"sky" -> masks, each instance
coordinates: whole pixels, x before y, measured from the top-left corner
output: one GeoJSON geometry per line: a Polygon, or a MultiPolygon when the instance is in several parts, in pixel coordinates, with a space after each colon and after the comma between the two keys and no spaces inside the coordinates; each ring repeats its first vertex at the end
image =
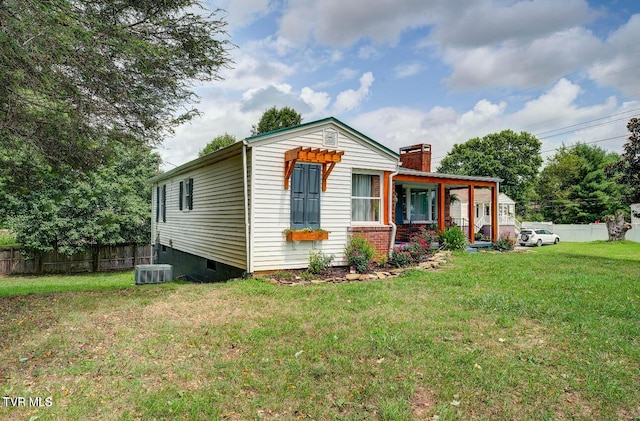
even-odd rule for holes
{"type": "Polygon", "coordinates": [[[530,132],[542,141],[542,157],[548,159],[562,144],[588,143],[619,153],[628,136],[626,125],[631,117],[640,117],[640,0],[525,0],[225,0],[203,2],[226,22],[227,39],[236,46],[229,51],[233,64],[219,73],[223,79],[196,85],[201,116],[177,129],[159,148],[166,170],[196,158],[200,150],[215,137],[229,132],[239,140],[246,138],[267,108],[289,106],[302,115],[304,123],[332,116],[392,150],[418,143],[432,144],[434,170],[455,144],[507,129],[530,132]]]}

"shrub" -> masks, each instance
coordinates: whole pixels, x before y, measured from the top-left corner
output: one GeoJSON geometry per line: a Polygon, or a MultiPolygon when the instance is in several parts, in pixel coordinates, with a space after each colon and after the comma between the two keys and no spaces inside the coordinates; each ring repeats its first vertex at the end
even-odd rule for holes
{"type": "Polygon", "coordinates": [[[459,251],[467,250],[466,249],[468,245],[468,240],[465,233],[457,226],[452,226],[440,234],[440,241],[441,245],[444,250],[459,251]]]}
{"type": "Polygon", "coordinates": [[[308,272],[315,274],[319,274],[324,272],[329,269],[334,258],[334,255],[326,255],[321,252],[315,252],[310,249],[309,255],[309,259],[308,272]]]}
{"type": "Polygon", "coordinates": [[[391,254],[391,258],[390,260],[392,264],[398,267],[404,267],[412,265],[415,262],[409,249],[409,245],[402,245],[392,250],[391,254]]]}
{"type": "Polygon", "coordinates": [[[417,233],[411,236],[409,244],[412,251],[413,256],[416,261],[420,261],[431,254],[433,250],[433,244],[437,239],[435,232],[422,229],[417,233]]]}
{"type": "Polygon", "coordinates": [[[355,268],[358,273],[364,273],[368,271],[370,266],[371,261],[376,252],[375,246],[365,237],[361,235],[353,235],[350,240],[345,250],[345,254],[348,265],[355,268]]]}
{"type": "Polygon", "coordinates": [[[409,243],[393,250],[391,256],[391,263],[398,267],[404,267],[422,261],[432,253],[432,245],[435,239],[434,233],[426,230],[421,230],[421,231],[413,235],[409,243]]]}
{"type": "Polygon", "coordinates": [[[495,249],[501,251],[510,251],[514,249],[516,241],[515,238],[512,237],[507,234],[504,234],[500,236],[500,237],[495,243],[495,249]]]}

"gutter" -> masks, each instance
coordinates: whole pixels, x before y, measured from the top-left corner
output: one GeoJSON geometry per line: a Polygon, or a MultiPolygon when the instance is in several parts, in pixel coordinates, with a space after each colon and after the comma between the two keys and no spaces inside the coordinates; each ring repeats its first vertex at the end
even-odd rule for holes
{"type": "Polygon", "coordinates": [[[250,222],[249,211],[248,188],[248,179],[247,172],[248,168],[247,163],[247,144],[246,140],[242,140],[242,154],[243,176],[244,203],[245,231],[246,266],[247,274],[252,274],[252,263],[251,258],[252,254],[250,236],[250,222]]]}
{"type": "Polygon", "coordinates": [[[389,175],[389,190],[390,192],[388,200],[388,204],[389,224],[391,225],[392,229],[390,240],[388,255],[390,259],[395,245],[395,239],[397,231],[397,226],[393,220],[393,199],[394,195],[392,191],[393,187],[393,177],[399,173],[398,168],[397,170],[389,175]]]}

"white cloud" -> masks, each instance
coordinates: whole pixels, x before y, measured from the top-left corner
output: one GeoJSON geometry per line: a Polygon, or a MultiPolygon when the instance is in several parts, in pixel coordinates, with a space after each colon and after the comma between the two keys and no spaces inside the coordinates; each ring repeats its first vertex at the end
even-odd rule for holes
{"type": "Polygon", "coordinates": [[[423,71],[425,68],[425,66],[419,63],[411,63],[407,64],[402,64],[395,67],[394,70],[395,76],[398,78],[404,78],[416,75],[423,71]]]}
{"type": "Polygon", "coordinates": [[[316,92],[312,89],[308,87],[304,87],[301,91],[300,98],[306,103],[310,105],[311,109],[310,115],[318,115],[324,112],[326,108],[329,104],[331,100],[330,95],[326,92],[316,92]]]}
{"type": "Polygon", "coordinates": [[[210,82],[206,86],[227,90],[235,90],[244,91],[248,88],[280,83],[295,72],[295,67],[269,57],[260,58],[256,55],[252,54],[250,48],[245,51],[234,50],[232,68],[223,70],[221,74],[224,80],[210,82]]]}
{"type": "Polygon", "coordinates": [[[421,26],[427,23],[430,15],[428,11],[431,6],[422,0],[407,0],[400,2],[389,0],[378,1],[362,0],[325,0],[321,1],[311,0],[301,0],[288,3],[280,23],[280,35],[294,43],[300,45],[312,40],[325,45],[342,46],[348,46],[363,38],[368,38],[378,43],[387,43],[394,44],[398,39],[401,33],[408,28],[421,26]]]}
{"type": "Polygon", "coordinates": [[[366,60],[376,59],[378,58],[382,55],[380,51],[376,48],[370,45],[359,47],[357,55],[359,59],[366,60]]]}
{"type": "Polygon", "coordinates": [[[371,86],[374,80],[372,72],[368,72],[363,74],[359,81],[360,85],[359,89],[355,90],[352,89],[346,90],[338,94],[334,107],[334,114],[340,114],[343,112],[351,110],[357,107],[369,94],[371,86]]]}
{"type": "MultiPolygon", "coordinates": [[[[418,143],[432,144],[434,169],[455,143],[463,143],[472,138],[481,137],[507,129],[518,131],[527,131],[533,134],[541,133],[542,151],[552,151],[563,143],[570,144],[577,142],[592,142],[619,136],[625,133],[627,123],[623,121],[597,125],[583,123],[583,130],[561,130],[562,136],[549,136],[551,130],[561,128],[570,128],[583,122],[603,118],[625,111],[630,117],[632,111],[640,105],[637,101],[618,105],[614,99],[610,98],[599,104],[583,107],[576,105],[581,87],[566,80],[561,80],[552,88],[538,97],[525,103],[513,113],[507,113],[507,102],[494,103],[485,99],[478,101],[473,108],[465,111],[457,111],[450,107],[435,107],[427,111],[406,107],[387,107],[361,114],[350,120],[349,124],[393,150],[397,151],[400,147],[418,143]]],[[[610,150],[620,151],[625,138],[596,143],[610,150]]],[[[546,157],[553,152],[545,152],[546,157]]]]}
{"type": "Polygon", "coordinates": [[[453,72],[447,81],[454,89],[467,89],[491,86],[501,86],[527,88],[548,83],[558,77],[593,60],[602,50],[602,42],[591,33],[583,28],[576,28],[557,33],[525,43],[512,42],[499,46],[486,46],[469,49],[450,48],[444,52],[444,59],[453,66],[453,72]]]}
{"type": "Polygon", "coordinates": [[[264,16],[270,11],[269,0],[226,0],[228,1],[216,2],[215,4],[210,1],[208,7],[212,10],[219,8],[226,10],[228,13],[226,20],[228,21],[232,31],[235,29],[243,27],[264,16]]]}
{"type": "Polygon", "coordinates": [[[640,53],[637,49],[638,41],[638,35],[640,32],[640,13],[632,16],[626,24],[620,27],[617,31],[613,32],[606,42],[606,47],[602,59],[598,60],[589,70],[589,77],[602,86],[612,86],[627,95],[636,95],[640,90],[640,77],[637,76],[640,69],[640,53]]]}
{"type": "Polygon", "coordinates": [[[472,48],[518,40],[526,42],[546,36],[551,33],[562,32],[584,24],[592,20],[597,15],[590,9],[586,0],[542,0],[502,2],[490,0],[467,2],[464,7],[453,7],[439,8],[440,12],[436,20],[436,28],[434,36],[438,43],[448,47],[459,47],[472,48]]]}

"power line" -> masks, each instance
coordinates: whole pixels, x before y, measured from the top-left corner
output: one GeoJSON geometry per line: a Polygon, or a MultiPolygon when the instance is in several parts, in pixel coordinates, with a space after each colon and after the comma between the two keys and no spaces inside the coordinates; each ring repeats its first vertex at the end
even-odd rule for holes
{"type": "MultiPolygon", "coordinates": [[[[540,139],[539,136],[557,131],[579,126],[583,124],[586,124],[602,120],[637,111],[640,111],[640,108],[634,108],[636,109],[629,110],[599,118],[563,127],[542,132],[533,135],[540,139]]],[[[620,120],[628,119],[630,116],[628,116],[620,120]]],[[[614,121],[619,121],[618,119],[614,121]]]]}

